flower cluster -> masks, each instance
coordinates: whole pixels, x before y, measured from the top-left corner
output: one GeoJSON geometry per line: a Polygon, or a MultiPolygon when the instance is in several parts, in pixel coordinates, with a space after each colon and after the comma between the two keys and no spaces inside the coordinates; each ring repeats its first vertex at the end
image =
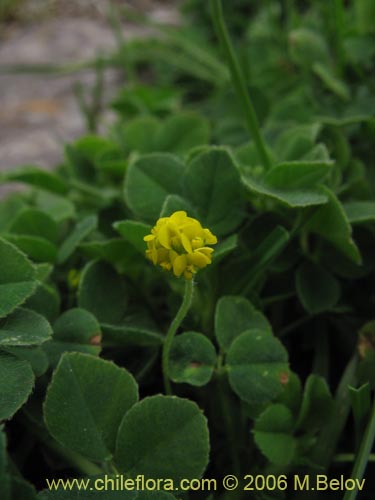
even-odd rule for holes
{"type": "Polygon", "coordinates": [[[158,265],[167,271],[172,270],[175,275],[179,277],[183,275],[185,279],[191,279],[198,269],[202,269],[211,263],[213,249],[206,245],[212,245],[217,243],[217,239],[208,228],[203,228],[198,220],[187,216],[186,211],[178,211],[173,213],[170,217],[163,217],[159,219],[149,235],[145,236],[144,240],[147,244],[146,257],[153,262],[154,265],[158,265]]]}

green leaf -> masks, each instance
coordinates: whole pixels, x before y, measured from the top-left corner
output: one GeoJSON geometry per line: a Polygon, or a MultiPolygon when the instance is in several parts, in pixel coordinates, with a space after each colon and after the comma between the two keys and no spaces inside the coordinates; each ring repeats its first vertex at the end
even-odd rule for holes
{"type": "Polygon", "coordinates": [[[302,397],[302,389],[301,382],[298,376],[294,373],[290,372],[284,384],[283,382],[283,390],[277,399],[277,402],[283,404],[291,410],[293,414],[298,414],[300,408],[302,397]]]}
{"type": "Polygon", "coordinates": [[[127,297],[126,290],[124,282],[116,272],[109,264],[99,261],[91,261],[85,267],[82,273],[78,290],[78,307],[88,310],[97,318],[99,322],[114,324],[118,323],[123,317],[126,309],[127,297]]]}
{"type": "Polygon", "coordinates": [[[156,143],[155,150],[182,154],[186,153],[192,148],[209,143],[210,132],[209,127],[209,122],[201,115],[187,112],[175,114],[166,119],[156,135],[156,143]]]}
{"type": "Polygon", "coordinates": [[[275,399],[282,392],[282,383],[283,379],[289,370],[288,365],[288,354],[286,350],[279,340],[270,335],[269,331],[259,330],[247,331],[243,333],[233,341],[229,349],[226,361],[230,384],[235,393],[243,400],[254,405],[259,405],[267,403],[275,399]]]}
{"type": "Polygon", "coordinates": [[[255,250],[252,256],[253,268],[253,273],[254,273],[270,264],[282,251],[290,240],[290,234],[283,226],[277,225],[260,243],[255,250]]]}
{"type": "Polygon", "coordinates": [[[343,203],[343,208],[345,212],[347,219],[351,223],[375,222],[375,202],[369,201],[355,201],[351,202],[343,203]]]}
{"type": "Polygon", "coordinates": [[[185,332],[175,337],[171,347],[168,372],[171,380],[177,383],[187,383],[191,385],[200,387],[207,384],[210,380],[212,376],[217,357],[215,349],[210,340],[202,334],[194,332],[185,332]]]}
{"type": "Polygon", "coordinates": [[[26,209],[19,213],[12,222],[9,228],[9,232],[19,235],[27,235],[42,238],[52,243],[57,243],[58,237],[58,228],[56,223],[46,212],[31,208],[30,209],[26,209]]]}
{"type": "Polygon", "coordinates": [[[357,440],[364,431],[365,425],[371,409],[371,388],[369,383],[364,383],[361,387],[357,388],[351,387],[348,388],[354,419],[357,440]]]}
{"type": "Polygon", "coordinates": [[[74,144],[70,144],[65,147],[65,154],[67,161],[70,165],[73,172],[81,181],[90,182],[95,175],[95,170],[96,166],[95,161],[100,154],[116,145],[107,139],[96,135],[87,135],[78,139],[74,144]]]}
{"type": "Polygon", "coordinates": [[[158,332],[129,321],[129,322],[117,325],[102,323],[101,325],[103,332],[103,344],[111,346],[132,346],[132,345],[145,347],[150,346],[158,346],[162,344],[165,337],[158,332]]]}
{"type": "Polygon", "coordinates": [[[97,226],[98,221],[96,215],[90,215],[79,221],[75,227],[69,235],[65,240],[60,247],[58,254],[58,262],[61,264],[65,262],[74,252],[78,246],[97,226]]]}
{"type": "Polygon", "coordinates": [[[184,164],[176,157],[170,154],[156,153],[155,154],[145,155],[130,164],[128,168],[125,180],[124,196],[126,202],[132,211],[139,217],[149,222],[155,222],[160,212],[166,197],[170,194],[178,194],[181,190],[181,182],[184,170],[184,164]]]}
{"type": "Polygon", "coordinates": [[[130,478],[142,474],[150,478],[170,478],[177,482],[184,478],[189,479],[201,477],[208,463],[209,445],[209,436],[206,418],[196,404],[186,399],[159,395],[146,398],[135,405],[125,416],[121,424],[117,437],[115,461],[121,472],[125,471],[130,478]]]}
{"type": "Polygon", "coordinates": [[[6,241],[0,237],[0,262],[7,264],[0,266],[0,318],[5,316],[19,306],[33,293],[37,286],[36,275],[36,271],[34,267],[24,254],[19,251],[16,247],[6,241]]]}
{"type": "Polygon", "coordinates": [[[3,429],[3,425],[0,425],[0,497],[4,500],[10,500],[10,490],[11,492],[10,483],[10,478],[7,472],[7,459],[6,452],[7,442],[6,435],[3,429]]]}
{"type": "Polygon", "coordinates": [[[310,188],[323,180],[329,173],[333,164],[332,161],[292,161],[281,163],[271,168],[267,173],[265,180],[266,184],[275,188],[285,189],[289,190],[298,189],[310,188]]]}
{"type": "Polygon", "coordinates": [[[190,201],[197,213],[199,219],[203,226],[208,227],[214,234],[223,235],[233,231],[243,220],[245,208],[244,194],[238,170],[229,152],[225,148],[213,147],[193,158],[187,167],[184,179],[184,188],[186,197],[190,201]]]}
{"type": "Polygon", "coordinates": [[[97,345],[100,341],[101,336],[100,325],[94,316],[86,310],[77,308],[73,308],[66,311],[61,315],[53,325],[54,335],[54,340],[58,340],[64,342],[71,342],[79,344],[86,344],[97,345]]]}
{"type": "Polygon", "coordinates": [[[327,44],[322,34],[310,28],[301,27],[290,32],[289,35],[289,41],[290,55],[293,62],[304,67],[310,68],[315,62],[323,62],[329,64],[330,62],[330,56],[327,44]]]}
{"type": "Polygon", "coordinates": [[[11,476],[11,481],[12,499],[33,500],[37,500],[37,493],[33,485],[21,478],[16,476],[11,476]]]}
{"type": "Polygon", "coordinates": [[[43,189],[54,193],[63,194],[67,193],[68,187],[64,180],[56,174],[31,165],[26,165],[13,170],[13,169],[7,172],[1,172],[0,177],[0,184],[4,182],[18,182],[23,183],[43,189]]]}
{"type": "Polygon", "coordinates": [[[5,472],[6,468],[6,443],[6,434],[5,434],[3,425],[0,425],[0,478],[2,478],[5,472]]]}
{"type": "Polygon", "coordinates": [[[357,28],[360,34],[374,33],[374,24],[373,22],[375,14],[375,7],[374,3],[370,0],[358,0],[354,5],[355,11],[355,15],[354,20],[357,28]]]}
{"type": "Polygon", "coordinates": [[[310,432],[316,432],[327,420],[330,417],[333,410],[333,400],[326,382],[323,377],[313,374],[311,374],[306,380],[302,403],[296,425],[296,428],[306,430],[310,432]]]}
{"type": "Polygon", "coordinates": [[[44,282],[49,278],[53,270],[53,266],[51,264],[47,263],[40,263],[35,265],[36,272],[36,276],[37,280],[43,283],[44,282]]]}
{"type": "Polygon", "coordinates": [[[107,146],[105,147],[95,155],[94,162],[95,167],[106,180],[109,178],[115,178],[122,179],[128,163],[124,156],[123,152],[117,144],[109,142],[107,146]]]}
{"type": "Polygon", "coordinates": [[[86,242],[79,245],[79,251],[90,260],[98,259],[103,260],[113,265],[120,273],[125,272],[134,267],[135,260],[139,257],[138,253],[133,246],[122,238],[112,238],[107,240],[98,240],[86,242]]]}
{"type": "Polygon", "coordinates": [[[54,263],[56,259],[57,255],[57,247],[49,241],[44,238],[36,236],[21,235],[15,234],[4,234],[2,237],[14,245],[36,262],[47,262],[54,263]]]}
{"type": "Polygon", "coordinates": [[[145,154],[155,152],[155,145],[156,141],[155,138],[159,127],[161,127],[161,122],[157,119],[151,116],[138,116],[138,117],[129,122],[124,129],[124,144],[128,152],[137,152],[141,154],[145,154]]]}
{"type": "Polygon", "coordinates": [[[0,207],[0,232],[5,232],[8,230],[9,226],[18,213],[24,210],[27,206],[24,199],[20,193],[11,193],[1,200],[0,207]]]}
{"type": "Polygon", "coordinates": [[[96,318],[89,312],[83,309],[75,308],[66,311],[57,319],[53,325],[54,336],[52,340],[43,346],[49,357],[53,366],[56,366],[61,356],[65,352],[76,351],[89,354],[96,355],[100,354],[102,337],[101,328],[96,318]]]}
{"type": "Polygon", "coordinates": [[[48,340],[49,340],[52,334],[52,328],[46,319],[42,316],[33,311],[21,308],[18,308],[4,319],[0,321],[0,346],[28,346],[39,345],[48,340]]]}
{"type": "Polygon", "coordinates": [[[225,353],[229,349],[233,341],[244,332],[248,330],[256,330],[260,329],[271,333],[271,327],[269,323],[262,313],[256,310],[250,301],[240,296],[225,296],[220,298],[217,304],[215,314],[215,334],[221,348],[225,353]]]}
{"type": "Polygon", "coordinates": [[[191,217],[197,217],[194,209],[191,205],[188,200],[178,195],[173,195],[173,194],[166,197],[160,212],[160,217],[168,217],[177,211],[185,211],[191,217]]]}
{"type": "Polygon", "coordinates": [[[247,175],[242,178],[245,188],[252,193],[276,200],[283,203],[292,208],[301,207],[305,207],[315,205],[322,205],[328,201],[328,197],[318,189],[299,189],[294,191],[285,189],[278,189],[260,182],[247,175]]]}
{"type": "Polygon", "coordinates": [[[47,356],[43,349],[44,345],[41,347],[3,347],[3,350],[14,356],[18,359],[22,361],[26,361],[30,364],[33,371],[36,377],[43,375],[47,370],[49,366],[49,361],[47,356]]]}
{"type": "Polygon", "coordinates": [[[40,283],[38,287],[32,296],[27,299],[23,306],[28,309],[30,309],[43,316],[45,316],[48,321],[52,322],[56,319],[59,314],[60,308],[60,297],[57,289],[53,286],[48,285],[44,283],[40,283]]]}
{"type": "Polygon", "coordinates": [[[63,445],[93,460],[103,461],[111,458],[115,443],[118,428],[124,415],[138,399],[138,390],[136,382],[130,373],[110,362],[89,355],[78,353],[66,353],[62,357],[50,383],[44,405],[44,416],[47,427],[52,436],[63,445]]]}
{"type": "Polygon", "coordinates": [[[375,320],[367,322],[361,327],[358,333],[358,350],[360,357],[360,362],[358,368],[358,377],[359,383],[364,384],[368,382],[372,388],[375,388],[375,320]]]}
{"type": "Polygon", "coordinates": [[[282,129],[282,133],[278,136],[274,154],[278,161],[290,161],[294,160],[298,161],[314,147],[318,134],[321,129],[321,123],[312,123],[307,125],[298,125],[294,127],[287,127],[282,129]]]}
{"type": "Polygon", "coordinates": [[[296,288],[299,299],[306,311],[311,314],[317,314],[331,309],[336,305],[339,300],[341,293],[340,285],[338,281],[332,274],[317,263],[305,261],[296,271],[296,288]]]}
{"type": "Polygon", "coordinates": [[[0,421],[11,418],[14,414],[27,400],[33,388],[34,382],[34,375],[31,367],[28,362],[19,360],[15,357],[6,353],[0,352],[0,421]]]}
{"type": "Polygon", "coordinates": [[[350,97],[350,90],[348,86],[345,82],[334,75],[331,70],[329,66],[322,64],[319,62],[315,62],[312,67],[313,72],[315,73],[325,86],[329,90],[344,101],[349,101],[350,97]]]}
{"type": "Polygon", "coordinates": [[[143,255],[145,254],[146,244],[142,238],[151,232],[151,226],[136,221],[130,220],[125,220],[123,221],[118,221],[113,224],[114,229],[127,241],[132,244],[135,249],[143,255]]]}
{"type": "Polygon", "coordinates": [[[234,234],[219,242],[215,247],[213,255],[213,264],[216,265],[219,261],[225,257],[237,248],[238,244],[238,238],[237,234],[234,234]]]}
{"type": "MultiPolygon", "coordinates": [[[[156,85],[154,81],[152,85],[142,85],[138,83],[133,86],[126,86],[120,89],[119,94],[111,104],[114,109],[122,115],[124,115],[127,119],[131,116],[136,115],[161,115],[175,110],[179,106],[180,95],[181,91],[175,88],[156,85]]],[[[132,45],[132,50],[136,49],[132,45]]]]}
{"type": "Polygon", "coordinates": [[[294,423],[294,418],[290,410],[285,406],[281,404],[273,404],[267,408],[256,420],[253,432],[256,444],[263,454],[272,464],[280,466],[287,466],[292,462],[296,452],[296,441],[292,434],[294,423]]]}
{"type": "Polygon", "coordinates": [[[76,214],[75,204],[66,197],[62,197],[62,196],[42,191],[38,191],[35,196],[35,204],[38,209],[48,213],[48,215],[58,223],[67,219],[73,219],[76,214]]]}
{"type": "Polygon", "coordinates": [[[322,186],[324,192],[328,199],[327,204],[319,208],[306,225],[306,229],[318,234],[327,240],[346,256],[358,264],[361,262],[361,255],[355,243],[352,238],[352,229],[341,204],[333,192],[329,189],[322,186]]]}

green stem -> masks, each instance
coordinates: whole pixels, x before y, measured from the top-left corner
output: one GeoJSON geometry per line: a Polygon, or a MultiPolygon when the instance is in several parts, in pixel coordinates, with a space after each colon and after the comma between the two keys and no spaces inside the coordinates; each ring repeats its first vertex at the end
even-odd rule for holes
{"type": "Polygon", "coordinates": [[[345,368],[335,395],[335,410],[330,418],[327,422],[318,439],[311,459],[316,463],[327,469],[333,459],[334,453],[350,412],[350,401],[348,387],[350,385],[354,385],[356,380],[356,372],[358,359],[355,354],[345,368]]]}
{"type": "Polygon", "coordinates": [[[42,428],[35,424],[24,411],[20,418],[22,422],[43,444],[63,458],[70,464],[82,473],[86,475],[97,475],[102,473],[103,469],[81,455],[61,445],[47,434],[48,433],[42,428]]]}
{"type": "Polygon", "coordinates": [[[137,80],[136,73],[130,59],[127,57],[126,48],[127,50],[125,38],[123,34],[123,28],[121,20],[121,15],[118,7],[111,3],[110,4],[109,13],[109,17],[112,27],[114,36],[116,41],[118,53],[121,54],[121,60],[124,66],[126,79],[131,84],[135,84],[137,80]]]}
{"type": "Polygon", "coordinates": [[[172,344],[175,335],[178,329],[186,315],[191,305],[193,294],[194,284],[192,279],[185,281],[185,289],[183,301],[178,311],[169,328],[164,342],[162,354],[162,368],[164,383],[165,390],[166,394],[171,395],[172,393],[171,385],[168,371],[169,357],[172,344]]]}
{"type": "Polygon", "coordinates": [[[279,331],[277,337],[282,337],[288,334],[293,331],[297,328],[303,325],[312,319],[312,315],[307,315],[298,319],[291,323],[290,323],[279,331]]]}
{"type": "Polygon", "coordinates": [[[228,388],[227,375],[224,368],[221,368],[218,372],[217,382],[222,415],[227,432],[228,446],[234,473],[239,477],[241,474],[241,467],[240,458],[238,453],[239,447],[238,438],[239,422],[234,421],[232,407],[233,409],[232,403],[229,399],[228,388]]]}
{"type": "Polygon", "coordinates": [[[344,8],[342,0],[333,0],[332,11],[332,17],[335,24],[333,33],[334,39],[336,58],[338,72],[342,73],[343,66],[345,61],[345,55],[343,47],[343,37],[344,15],[344,8]]]}
{"type": "Polygon", "coordinates": [[[258,121],[253,104],[248,93],[247,84],[239,63],[233,48],[224,19],[221,0],[211,0],[212,19],[219,39],[225,54],[230,71],[234,88],[238,98],[242,104],[248,128],[252,136],[258,151],[259,156],[266,170],[271,167],[271,162],[267,150],[265,142],[261,134],[258,121]]]}
{"type": "Polygon", "coordinates": [[[288,292],[266,297],[262,299],[263,308],[264,307],[277,303],[281,301],[285,301],[289,299],[294,297],[296,294],[293,290],[293,292],[288,292]]]}
{"type": "MultiPolygon", "coordinates": [[[[353,453],[337,453],[333,458],[333,462],[340,463],[354,462],[357,456],[353,453]]],[[[368,462],[375,462],[375,453],[370,453],[368,458],[368,462]]]]}
{"type": "MultiPolygon", "coordinates": [[[[352,479],[361,481],[363,477],[366,467],[370,457],[370,453],[372,449],[375,439],[375,397],[373,406],[369,421],[359,450],[357,454],[352,473],[351,477],[352,479]]],[[[358,488],[350,491],[348,489],[346,492],[343,500],[355,500],[358,493],[358,488]]]]}

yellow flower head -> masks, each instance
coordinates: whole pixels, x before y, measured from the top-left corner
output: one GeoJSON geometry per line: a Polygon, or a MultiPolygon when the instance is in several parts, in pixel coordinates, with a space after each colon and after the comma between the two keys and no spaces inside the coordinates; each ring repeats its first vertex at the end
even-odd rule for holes
{"type": "Polygon", "coordinates": [[[210,230],[202,227],[199,221],[193,218],[187,216],[186,211],[178,211],[173,213],[170,217],[163,217],[159,219],[149,235],[145,236],[144,240],[147,244],[146,257],[153,262],[154,265],[158,265],[167,270],[172,270],[177,277],[183,275],[185,279],[191,279],[196,272],[211,263],[213,249],[207,246],[216,244],[217,240],[216,236],[212,234],[210,230]]]}

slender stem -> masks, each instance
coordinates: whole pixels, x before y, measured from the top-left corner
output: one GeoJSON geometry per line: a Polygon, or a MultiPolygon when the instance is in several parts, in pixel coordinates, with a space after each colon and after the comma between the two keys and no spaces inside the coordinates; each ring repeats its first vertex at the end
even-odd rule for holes
{"type": "Polygon", "coordinates": [[[332,17],[335,24],[333,32],[335,48],[336,61],[338,72],[342,73],[343,66],[345,61],[345,55],[343,47],[343,36],[344,14],[344,9],[343,0],[333,0],[332,13],[332,17]]]}
{"type": "Polygon", "coordinates": [[[312,315],[307,315],[300,318],[289,324],[283,328],[278,332],[278,337],[282,337],[288,334],[297,328],[303,325],[312,319],[312,315]]]}
{"type": "Polygon", "coordinates": [[[169,358],[171,348],[174,337],[178,329],[186,315],[191,305],[193,294],[194,284],[192,279],[185,281],[185,289],[183,301],[178,311],[169,328],[164,342],[162,354],[162,368],[164,383],[165,391],[168,395],[172,394],[171,384],[170,382],[168,370],[169,358]]]}
{"type": "Polygon", "coordinates": [[[234,473],[239,477],[241,473],[241,467],[240,458],[238,452],[238,438],[239,422],[234,420],[233,410],[233,405],[229,398],[227,376],[225,369],[221,368],[218,372],[217,382],[218,386],[219,399],[221,407],[221,411],[227,433],[228,445],[230,455],[234,473]],[[237,443],[237,446],[234,444],[237,443]]]}
{"type": "Polygon", "coordinates": [[[266,297],[262,299],[262,303],[264,307],[267,306],[271,305],[278,302],[287,300],[295,296],[296,294],[294,291],[292,292],[288,292],[275,295],[266,297]]]}
{"type": "Polygon", "coordinates": [[[242,105],[248,127],[258,151],[259,156],[266,170],[272,165],[268,154],[265,142],[261,134],[258,121],[253,104],[249,95],[245,78],[233,48],[224,19],[221,0],[211,0],[212,19],[219,39],[226,56],[232,79],[233,86],[242,105]]]}
{"type": "MultiPolygon", "coordinates": [[[[353,453],[337,453],[333,458],[333,462],[341,463],[350,462],[354,462],[356,457],[357,456],[353,453]]],[[[375,462],[375,453],[370,453],[369,457],[368,458],[368,462],[375,462]]]]}
{"type": "MultiPolygon", "coordinates": [[[[375,397],[370,417],[362,442],[359,450],[357,454],[352,473],[351,478],[355,480],[361,481],[363,477],[370,455],[375,439],[375,397]]],[[[358,488],[351,491],[347,490],[344,496],[344,500],[355,500],[358,493],[358,488]]]]}
{"type": "Polygon", "coordinates": [[[348,387],[350,385],[354,385],[356,380],[356,372],[358,360],[357,355],[354,355],[348,363],[344,371],[337,389],[335,397],[335,411],[326,423],[324,428],[319,436],[315,446],[312,458],[314,462],[320,465],[326,470],[331,462],[338,442],[347,420],[350,410],[350,401],[348,387]]]}
{"type": "Polygon", "coordinates": [[[81,455],[61,445],[48,435],[47,431],[37,425],[36,426],[25,411],[20,417],[22,422],[43,444],[63,458],[70,464],[82,473],[86,475],[97,475],[102,473],[103,469],[81,455]]]}

